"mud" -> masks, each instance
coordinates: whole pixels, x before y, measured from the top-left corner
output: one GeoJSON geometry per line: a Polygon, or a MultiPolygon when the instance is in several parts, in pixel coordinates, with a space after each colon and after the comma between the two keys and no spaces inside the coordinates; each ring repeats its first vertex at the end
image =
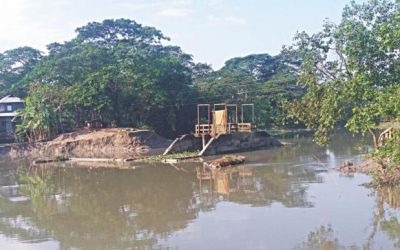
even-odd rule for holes
{"type": "Polygon", "coordinates": [[[134,158],[161,154],[171,142],[171,141],[162,137],[151,131],[129,128],[107,128],[109,129],[84,130],[62,134],[52,140],[47,142],[27,143],[17,143],[5,145],[0,148],[0,155],[14,159],[20,158],[43,159],[61,157],[67,158],[71,157],[82,158],[134,158]]]}

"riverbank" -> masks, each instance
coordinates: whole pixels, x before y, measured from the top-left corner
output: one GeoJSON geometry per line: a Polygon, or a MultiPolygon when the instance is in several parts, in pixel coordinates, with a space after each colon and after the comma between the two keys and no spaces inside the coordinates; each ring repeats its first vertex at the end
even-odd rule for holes
{"type": "Polygon", "coordinates": [[[370,184],[375,187],[390,186],[400,186],[400,166],[391,160],[387,158],[374,157],[370,157],[364,161],[359,164],[354,164],[351,162],[346,161],[341,165],[336,168],[341,172],[346,174],[355,173],[363,173],[372,176],[373,180],[370,184]]]}
{"type": "Polygon", "coordinates": [[[113,159],[117,158],[124,159],[140,158],[145,156],[160,155],[171,142],[171,140],[166,139],[149,130],[145,130],[129,128],[107,128],[105,129],[81,130],[69,133],[62,134],[50,141],[45,142],[25,143],[16,143],[4,145],[0,147],[0,155],[6,158],[15,159],[27,158],[33,160],[39,159],[44,160],[50,159],[51,160],[71,158],[102,158],[113,159]]]}
{"type": "Polygon", "coordinates": [[[265,148],[283,146],[280,142],[268,133],[264,131],[238,132],[230,134],[222,134],[208,139],[206,145],[202,144],[202,137],[196,137],[191,134],[182,135],[173,141],[162,137],[152,131],[130,128],[107,128],[101,129],[83,130],[62,134],[50,141],[45,142],[25,143],[17,143],[0,146],[0,155],[4,159],[25,159],[32,161],[36,164],[41,164],[53,162],[70,160],[74,161],[97,162],[117,162],[146,161],[150,162],[161,161],[172,158],[177,158],[194,159],[201,156],[220,155],[254,150],[265,148]]]}

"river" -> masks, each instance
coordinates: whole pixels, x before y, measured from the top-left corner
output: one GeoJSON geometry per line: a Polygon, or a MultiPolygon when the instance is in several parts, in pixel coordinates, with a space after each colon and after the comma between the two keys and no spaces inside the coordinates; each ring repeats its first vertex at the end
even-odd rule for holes
{"type": "Polygon", "coordinates": [[[205,170],[200,163],[164,164],[132,164],[122,169],[91,167],[73,168],[62,165],[51,165],[44,167],[35,167],[24,164],[5,163],[0,169],[0,249],[203,249],[391,249],[400,248],[400,190],[388,188],[376,191],[361,185],[370,182],[370,177],[362,174],[344,175],[333,169],[346,160],[357,162],[367,149],[362,140],[339,132],[328,147],[319,147],[313,143],[309,135],[297,135],[283,139],[291,144],[284,147],[245,153],[247,160],[245,165],[216,171],[205,170]]]}

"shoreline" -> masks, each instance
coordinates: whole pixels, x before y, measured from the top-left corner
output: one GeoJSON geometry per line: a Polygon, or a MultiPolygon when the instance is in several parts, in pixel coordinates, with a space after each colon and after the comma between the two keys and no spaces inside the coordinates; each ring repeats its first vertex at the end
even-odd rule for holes
{"type": "Polygon", "coordinates": [[[400,166],[394,163],[389,159],[383,159],[375,157],[371,157],[366,159],[358,164],[353,164],[352,162],[346,161],[341,165],[336,168],[340,172],[346,174],[357,173],[361,173],[366,174],[372,177],[372,181],[368,184],[374,188],[385,187],[400,187],[400,166]]]}

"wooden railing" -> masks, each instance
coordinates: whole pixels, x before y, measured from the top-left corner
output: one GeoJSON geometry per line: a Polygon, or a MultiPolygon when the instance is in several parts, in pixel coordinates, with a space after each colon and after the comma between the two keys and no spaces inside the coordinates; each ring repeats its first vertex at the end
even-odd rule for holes
{"type": "Polygon", "coordinates": [[[211,134],[212,132],[213,126],[210,124],[196,124],[195,129],[195,134],[199,135],[204,134],[211,134]]]}
{"type": "Polygon", "coordinates": [[[238,123],[238,131],[243,132],[250,132],[254,130],[255,130],[255,126],[251,123],[238,123]]]}
{"type": "MultiPolygon", "coordinates": [[[[250,132],[255,130],[257,128],[251,123],[229,123],[226,125],[226,129],[222,129],[222,131],[226,131],[227,134],[235,132],[250,132]]],[[[202,135],[216,135],[214,128],[212,124],[196,124],[195,129],[195,135],[199,136],[202,135]]]]}
{"type": "Polygon", "coordinates": [[[393,127],[391,127],[387,129],[381,133],[378,139],[378,147],[382,147],[386,140],[391,139],[393,137],[393,133],[394,131],[393,127]]]}
{"type": "Polygon", "coordinates": [[[237,132],[238,130],[238,124],[234,123],[228,123],[227,128],[227,133],[237,132]]]}

